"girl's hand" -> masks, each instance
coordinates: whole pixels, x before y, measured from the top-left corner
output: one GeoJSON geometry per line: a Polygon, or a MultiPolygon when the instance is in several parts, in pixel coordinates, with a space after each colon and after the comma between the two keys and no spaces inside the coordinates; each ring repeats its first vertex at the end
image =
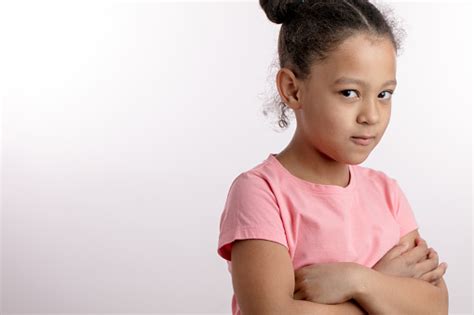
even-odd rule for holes
{"type": "Polygon", "coordinates": [[[360,267],[358,264],[350,262],[338,262],[334,263],[313,264],[303,267],[295,271],[295,285],[294,300],[305,300],[323,304],[338,304],[351,300],[356,289],[356,279],[355,275],[360,267]]]}
{"type": "Polygon", "coordinates": [[[437,252],[431,248],[427,248],[426,242],[420,238],[415,239],[415,247],[409,250],[408,250],[408,244],[399,244],[395,246],[382,257],[372,268],[373,269],[386,274],[395,276],[416,278],[427,281],[436,286],[446,271],[447,267],[447,263],[438,264],[439,262],[437,252]]]}

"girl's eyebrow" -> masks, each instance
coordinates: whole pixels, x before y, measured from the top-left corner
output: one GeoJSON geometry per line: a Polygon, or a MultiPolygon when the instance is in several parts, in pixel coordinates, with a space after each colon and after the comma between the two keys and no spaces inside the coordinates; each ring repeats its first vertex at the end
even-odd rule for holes
{"type": "MultiPolygon", "coordinates": [[[[358,79],[346,77],[341,77],[334,81],[335,86],[336,84],[340,84],[355,83],[363,86],[367,86],[369,84],[364,81],[359,79],[358,79]]],[[[396,86],[397,84],[396,78],[392,80],[389,80],[385,82],[382,86],[384,86],[392,84],[396,86]]]]}

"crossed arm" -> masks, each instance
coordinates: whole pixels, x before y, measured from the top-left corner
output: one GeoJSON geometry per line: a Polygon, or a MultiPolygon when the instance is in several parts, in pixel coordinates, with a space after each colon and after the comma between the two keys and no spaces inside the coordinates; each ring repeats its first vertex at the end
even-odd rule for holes
{"type": "MultiPolygon", "coordinates": [[[[293,266],[286,248],[276,243],[263,240],[239,240],[232,246],[232,278],[234,290],[242,314],[249,315],[279,315],[296,314],[300,315],[329,314],[334,315],[387,314],[391,315],[396,314],[448,314],[448,292],[442,277],[437,286],[419,279],[390,276],[358,264],[352,264],[346,265],[346,275],[342,276],[332,271],[332,275],[341,279],[340,281],[347,281],[346,294],[353,298],[341,304],[321,304],[316,302],[295,299],[295,276],[293,266]]],[[[415,245],[414,239],[419,235],[416,230],[403,237],[400,241],[415,245]]],[[[326,287],[332,284],[326,279],[326,287]]]]}
{"type": "MultiPolygon", "coordinates": [[[[340,307],[348,308],[349,304],[353,304],[351,314],[360,314],[361,309],[355,309],[355,307],[359,308],[358,303],[363,310],[370,314],[448,314],[449,303],[449,299],[447,287],[443,278],[439,281],[437,287],[423,280],[411,278],[398,277],[387,275],[363,266],[360,267],[361,272],[358,275],[360,285],[354,295],[355,303],[350,302],[342,303],[340,307]]],[[[404,236],[400,241],[414,244],[414,239],[420,236],[417,229],[404,236]]]]}
{"type": "Polygon", "coordinates": [[[364,310],[371,314],[427,314],[431,315],[438,314],[448,314],[448,292],[444,279],[441,279],[437,287],[423,280],[410,278],[397,277],[386,275],[371,269],[366,268],[362,273],[361,286],[359,291],[354,297],[364,310]]]}

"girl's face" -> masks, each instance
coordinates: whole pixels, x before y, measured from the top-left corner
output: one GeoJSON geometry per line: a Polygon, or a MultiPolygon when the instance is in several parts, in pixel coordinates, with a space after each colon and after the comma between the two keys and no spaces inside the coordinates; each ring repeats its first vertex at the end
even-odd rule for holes
{"type": "Polygon", "coordinates": [[[297,133],[303,133],[308,144],[332,159],[347,164],[359,164],[365,160],[381,139],[389,123],[391,112],[391,96],[396,86],[396,53],[390,39],[376,39],[364,34],[360,34],[351,37],[346,40],[321,63],[317,63],[313,65],[310,78],[305,82],[299,101],[299,106],[295,111],[298,127],[297,133]],[[358,144],[354,137],[362,137],[369,136],[374,137],[365,145],[358,144]]]}

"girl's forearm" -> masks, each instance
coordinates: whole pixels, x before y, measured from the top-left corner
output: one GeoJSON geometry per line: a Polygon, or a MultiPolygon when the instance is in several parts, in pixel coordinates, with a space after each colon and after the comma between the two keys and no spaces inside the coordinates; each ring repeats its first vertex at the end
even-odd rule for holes
{"type": "Polygon", "coordinates": [[[359,306],[356,301],[350,300],[343,303],[337,304],[321,304],[310,301],[300,300],[293,300],[290,306],[286,310],[285,314],[306,315],[314,314],[329,315],[364,315],[369,314],[359,306]]]}
{"type": "Polygon", "coordinates": [[[359,286],[358,290],[354,295],[354,299],[370,314],[448,314],[448,292],[444,280],[441,279],[439,286],[435,286],[423,280],[411,278],[390,276],[363,266],[361,266],[359,276],[359,286]]]}

